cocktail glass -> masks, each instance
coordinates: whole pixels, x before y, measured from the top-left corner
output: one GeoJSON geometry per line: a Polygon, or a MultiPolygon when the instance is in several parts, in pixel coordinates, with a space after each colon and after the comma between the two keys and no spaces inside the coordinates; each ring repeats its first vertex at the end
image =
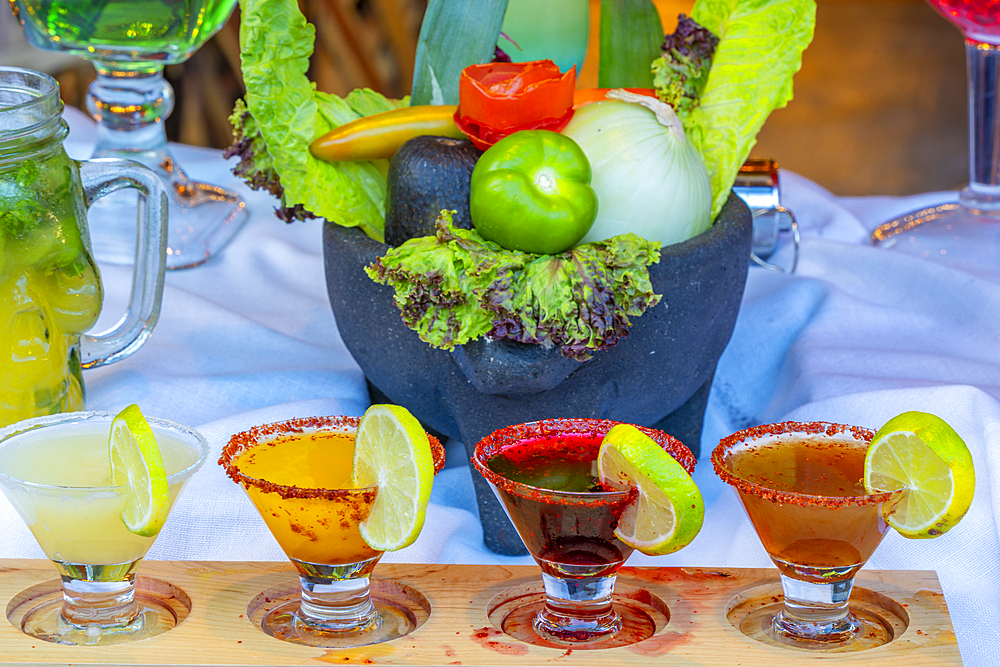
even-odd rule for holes
{"type": "Polygon", "coordinates": [[[834,649],[856,641],[876,645],[884,642],[884,630],[877,624],[870,624],[850,609],[849,603],[855,575],[876,549],[888,529],[881,508],[896,492],[867,494],[862,485],[865,454],[874,432],[865,428],[820,422],[808,423],[787,422],[749,428],[723,439],[711,455],[714,468],[721,479],[735,488],[767,553],[778,568],[784,596],[782,609],[765,621],[765,635],[780,643],[802,648],[834,649]]]}
{"type": "MultiPolygon", "coordinates": [[[[162,75],[164,66],[184,62],[220,29],[232,12],[237,0],[9,0],[30,44],[39,49],[68,53],[93,62],[98,75],[88,89],[86,107],[97,124],[97,143],[93,156],[134,159],[155,171],[165,184],[169,197],[169,218],[167,240],[167,269],[180,269],[197,266],[219,251],[230,241],[249,216],[244,201],[234,192],[189,178],[172,157],[167,146],[165,122],[174,107],[174,91],[162,75]]],[[[116,195],[93,207],[94,247],[99,259],[120,263],[129,263],[134,255],[131,239],[134,204],[121,202],[116,195]]]]}
{"type": "MultiPolygon", "coordinates": [[[[136,571],[157,536],[143,536],[129,531],[120,517],[127,497],[127,488],[110,484],[109,435],[114,413],[76,412],[28,419],[0,429],[0,488],[27,525],[61,576],[62,596],[41,603],[21,618],[21,631],[40,639],[63,644],[113,644],[146,638],[167,631],[175,624],[172,615],[151,599],[136,593],[136,571]]],[[[169,497],[172,506],[189,477],[203,464],[208,448],[205,439],[194,430],[169,421],[147,418],[157,440],[168,477],[169,497]]]]}
{"type": "Polygon", "coordinates": [[[962,31],[965,38],[967,62],[969,134],[969,184],[960,191],[957,203],[947,203],[908,213],[880,225],[871,235],[874,244],[913,254],[933,256],[939,259],[959,258],[963,261],[975,261],[973,255],[978,247],[985,250],[981,258],[990,269],[995,268],[995,251],[1000,245],[1000,102],[1000,11],[995,0],[927,0],[934,9],[962,31]]]}
{"type": "MultiPolygon", "coordinates": [[[[300,594],[273,606],[261,620],[261,628],[267,633],[282,640],[311,646],[332,647],[358,646],[388,641],[404,635],[413,629],[412,621],[402,609],[371,596],[370,577],[383,552],[372,549],[362,538],[358,525],[368,517],[379,489],[375,486],[351,488],[354,438],[360,419],[356,417],[336,416],[303,418],[259,426],[233,436],[224,449],[219,462],[234,481],[242,485],[278,543],[299,573],[300,594]]],[[[444,466],[444,449],[435,438],[429,436],[437,472],[444,466]]]]}
{"type": "MultiPolygon", "coordinates": [[[[559,643],[587,643],[609,638],[622,630],[622,618],[612,603],[617,573],[633,550],[613,535],[617,522],[625,508],[637,497],[637,490],[609,491],[602,488],[593,471],[602,439],[617,421],[579,418],[546,420],[511,426],[492,433],[477,444],[472,463],[493,488],[526,547],[542,570],[545,602],[531,624],[540,637],[559,643]]],[[[691,473],[697,461],[685,446],[667,434],[650,429],[641,428],[691,473]]]]}

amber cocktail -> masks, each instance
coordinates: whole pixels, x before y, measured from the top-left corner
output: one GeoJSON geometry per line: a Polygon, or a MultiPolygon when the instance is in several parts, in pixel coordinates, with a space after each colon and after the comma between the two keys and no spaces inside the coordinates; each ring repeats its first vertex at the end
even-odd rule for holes
{"type": "Polygon", "coordinates": [[[888,528],[882,514],[882,505],[893,497],[892,493],[866,494],[863,484],[865,454],[874,432],[864,428],[819,422],[807,423],[788,422],[745,429],[722,440],[711,456],[717,474],[736,489],[750,519],[772,561],[779,568],[784,597],[783,608],[773,617],[770,630],[777,641],[805,648],[826,648],[843,645],[858,639],[865,624],[848,608],[854,577],[880,543],[888,528]]]}
{"type": "MultiPolygon", "coordinates": [[[[261,623],[263,631],[284,640],[315,646],[353,646],[382,642],[404,635],[412,629],[410,618],[391,605],[381,605],[371,597],[369,578],[383,552],[372,549],[362,538],[358,525],[368,517],[378,491],[377,487],[352,488],[354,437],[360,419],[353,417],[311,417],[256,427],[233,437],[224,449],[220,461],[231,478],[242,485],[278,543],[299,572],[301,596],[271,610],[261,623]]],[[[444,449],[432,436],[430,440],[436,471],[444,464],[444,449]]]]}
{"type": "MultiPolygon", "coordinates": [[[[542,570],[546,602],[532,622],[535,631],[544,638],[558,642],[586,643],[606,639],[622,630],[622,618],[611,603],[617,573],[634,549],[616,538],[615,529],[624,509],[638,497],[636,489],[614,490],[602,486],[594,469],[603,437],[617,422],[593,419],[553,419],[507,427],[495,432],[477,444],[472,463],[493,487],[523,542],[542,570]]],[[[649,429],[641,429],[691,472],[696,460],[685,446],[667,434],[649,429]]]]}

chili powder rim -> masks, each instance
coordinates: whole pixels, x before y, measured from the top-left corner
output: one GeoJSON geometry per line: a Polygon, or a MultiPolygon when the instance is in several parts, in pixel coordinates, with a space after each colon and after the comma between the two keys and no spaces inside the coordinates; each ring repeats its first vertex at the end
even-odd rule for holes
{"type": "Polygon", "coordinates": [[[827,507],[832,509],[854,505],[858,506],[888,502],[898,491],[851,496],[824,496],[779,490],[739,477],[728,468],[725,462],[727,457],[736,446],[742,443],[768,437],[787,434],[824,435],[831,438],[846,434],[856,440],[870,444],[875,434],[874,430],[863,427],[825,422],[788,422],[760,425],[739,431],[722,439],[710,457],[717,476],[742,493],[750,494],[776,503],[827,507]]]}
{"type": "MultiPolygon", "coordinates": [[[[597,503],[619,502],[633,498],[638,490],[631,488],[621,491],[568,492],[542,488],[515,481],[501,475],[489,468],[486,462],[501,451],[504,447],[527,439],[572,434],[603,438],[612,427],[624,422],[593,418],[554,418],[508,426],[495,431],[478,442],[471,462],[483,477],[497,488],[521,497],[542,500],[548,495],[553,501],[597,503]]],[[[646,427],[636,426],[681,464],[689,475],[693,473],[697,461],[688,447],[667,433],[646,427]]]]}
{"type": "MultiPolygon", "coordinates": [[[[245,431],[233,435],[223,449],[218,464],[223,467],[230,478],[248,489],[252,486],[264,492],[276,493],[286,499],[320,499],[331,500],[370,495],[376,492],[377,486],[341,489],[306,488],[278,484],[247,475],[238,469],[235,459],[240,454],[279,436],[320,432],[345,433],[356,433],[361,417],[345,416],[315,416],[298,418],[255,426],[245,431]]],[[[434,462],[435,475],[444,467],[445,457],[444,447],[434,436],[427,434],[434,462]]]]}

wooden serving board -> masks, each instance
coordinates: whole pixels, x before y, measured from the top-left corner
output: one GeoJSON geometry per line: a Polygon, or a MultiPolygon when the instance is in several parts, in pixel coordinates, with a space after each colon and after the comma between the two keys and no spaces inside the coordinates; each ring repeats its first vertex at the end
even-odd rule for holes
{"type": "MultiPolygon", "coordinates": [[[[430,617],[410,634],[392,642],[351,649],[319,649],[290,644],[266,635],[248,619],[247,605],[261,591],[296,578],[288,563],[178,561],[142,563],[140,575],[169,582],[182,590],[190,601],[190,612],[176,628],[155,637],[134,643],[104,647],[80,647],[55,645],[29,637],[9,622],[0,623],[0,665],[169,665],[173,666],[286,665],[627,665],[765,665],[772,667],[803,664],[904,666],[961,665],[961,659],[941,587],[933,571],[861,571],[856,580],[855,597],[873,607],[888,608],[897,618],[894,640],[883,646],[855,653],[821,654],[767,645],[744,636],[731,621],[746,606],[773,604],[780,594],[776,569],[623,567],[619,576],[620,588],[641,604],[666,611],[654,636],[629,646],[597,650],[531,645],[507,635],[493,624],[487,610],[516,594],[540,590],[539,570],[532,566],[379,564],[374,579],[397,581],[419,591],[430,605],[430,617]]],[[[8,615],[16,597],[27,588],[57,579],[51,563],[39,560],[0,560],[0,598],[8,615]]]]}

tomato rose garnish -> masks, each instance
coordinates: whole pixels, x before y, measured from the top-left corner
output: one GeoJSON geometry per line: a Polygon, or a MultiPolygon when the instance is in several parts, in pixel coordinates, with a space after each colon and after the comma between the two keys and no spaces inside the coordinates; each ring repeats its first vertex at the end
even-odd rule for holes
{"type": "Polygon", "coordinates": [[[485,150],[501,139],[517,131],[540,129],[559,131],[568,123],[573,114],[573,100],[576,72],[575,67],[563,74],[550,59],[518,63],[499,62],[469,66],[461,73],[459,89],[459,104],[455,116],[455,124],[480,149],[485,150]]]}

